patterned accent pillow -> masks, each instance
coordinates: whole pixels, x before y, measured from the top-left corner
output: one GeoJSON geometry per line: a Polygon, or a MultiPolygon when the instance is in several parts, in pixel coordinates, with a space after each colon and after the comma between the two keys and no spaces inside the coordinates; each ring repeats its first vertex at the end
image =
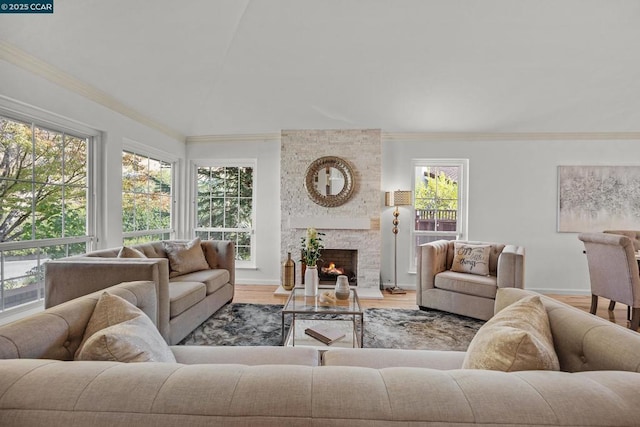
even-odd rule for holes
{"type": "Polygon", "coordinates": [[[171,277],[197,271],[205,270],[210,268],[208,264],[201,246],[201,242],[198,237],[188,242],[162,242],[169,261],[171,271],[170,275],[171,277]]]}
{"type": "Polygon", "coordinates": [[[75,360],[90,360],[132,362],[176,362],[175,357],[155,326],[145,313],[123,298],[104,292],[98,301],[86,328],[82,343],[75,355],[75,360]]]}
{"type": "Polygon", "coordinates": [[[524,298],[508,306],[499,312],[479,329],[469,345],[461,368],[468,369],[482,369],[503,371],[507,372],[527,370],[560,370],[559,361],[555,352],[548,316],[540,297],[536,295],[524,298]]]}
{"type": "Polygon", "coordinates": [[[119,252],[117,256],[119,258],[147,258],[145,254],[139,250],[131,247],[123,246],[119,252]]]}
{"type": "Polygon", "coordinates": [[[485,276],[489,275],[489,262],[491,247],[490,245],[477,245],[454,242],[454,257],[451,270],[455,272],[467,273],[485,276]]]}

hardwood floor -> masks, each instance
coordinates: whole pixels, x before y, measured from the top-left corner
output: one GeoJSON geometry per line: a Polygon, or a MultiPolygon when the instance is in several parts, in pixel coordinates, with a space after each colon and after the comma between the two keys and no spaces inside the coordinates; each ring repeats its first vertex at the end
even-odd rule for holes
{"type": "MultiPolygon", "coordinates": [[[[240,303],[273,304],[283,305],[286,301],[286,296],[275,296],[274,293],[278,286],[271,285],[236,285],[234,302],[240,303]]],[[[364,308],[394,308],[417,309],[415,298],[415,291],[407,291],[407,294],[401,295],[392,295],[388,293],[383,293],[383,299],[379,300],[366,299],[360,300],[364,308]]],[[[596,315],[625,327],[628,327],[626,306],[617,304],[613,312],[608,311],[608,307],[609,301],[601,297],[596,315]]],[[[551,294],[546,296],[548,296],[575,307],[589,313],[591,297],[578,295],[559,295],[551,294]]]]}

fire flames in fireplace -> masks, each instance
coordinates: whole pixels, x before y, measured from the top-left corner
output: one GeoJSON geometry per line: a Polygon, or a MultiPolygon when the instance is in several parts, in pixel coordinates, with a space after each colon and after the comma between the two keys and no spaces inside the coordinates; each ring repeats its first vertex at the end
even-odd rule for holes
{"type": "Polygon", "coordinates": [[[335,276],[344,274],[344,269],[336,266],[334,262],[330,262],[327,267],[322,267],[321,269],[322,273],[329,275],[335,275],[335,276]]]}

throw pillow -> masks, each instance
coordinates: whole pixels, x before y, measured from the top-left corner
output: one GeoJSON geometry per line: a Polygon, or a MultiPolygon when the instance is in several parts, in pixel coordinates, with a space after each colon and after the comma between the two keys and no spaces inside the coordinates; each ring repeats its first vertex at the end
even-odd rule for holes
{"type": "Polygon", "coordinates": [[[104,292],[99,299],[87,324],[82,341],[75,355],[76,360],[115,360],[116,355],[122,361],[140,361],[146,357],[164,361],[175,362],[175,358],[164,340],[151,320],[137,307],[120,297],[104,292]],[[123,343],[120,347],[114,341],[122,331],[123,343]],[[137,343],[131,338],[136,335],[142,337],[140,342],[137,343]],[[134,320],[136,321],[121,328],[114,327],[134,320]],[[127,347],[136,349],[126,352],[122,349],[127,347]],[[130,355],[135,352],[135,358],[130,355]],[[110,355],[110,348],[114,355],[110,355]],[[132,337],[132,331],[136,332],[132,337]]]}
{"type": "Polygon", "coordinates": [[[172,272],[176,274],[184,274],[196,271],[210,269],[203,252],[200,239],[197,238],[188,242],[162,242],[167,255],[172,272]]]}
{"type": "Polygon", "coordinates": [[[119,252],[117,256],[119,258],[147,258],[145,254],[139,250],[131,247],[123,246],[119,252]]]}
{"type": "Polygon", "coordinates": [[[456,272],[467,273],[485,276],[489,275],[489,261],[491,246],[489,245],[478,245],[466,244],[455,242],[454,245],[454,258],[451,270],[456,272]]]}
{"type": "Polygon", "coordinates": [[[462,367],[468,369],[483,369],[504,371],[541,370],[559,370],[559,363],[554,347],[547,313],[538,295],[525,298],[514,303],[499,312],[482,326],[472,340],[468,348],[462,367]]]}
{"type": "Polygon", "coordinates": [[[144,314],[137,317],[101,330],[89,337],[77,355],[76,360],[88,360],[130,362],[166,362],[175,363],[176,359],[164,340],[148,317],[144,314]]]}

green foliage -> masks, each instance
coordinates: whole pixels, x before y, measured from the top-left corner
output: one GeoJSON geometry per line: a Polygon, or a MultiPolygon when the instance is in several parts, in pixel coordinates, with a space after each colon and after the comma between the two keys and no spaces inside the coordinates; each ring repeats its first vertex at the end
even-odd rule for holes
{"type": "Polygon", "coordinates": [[[236,260],[251,260],[251,236],[253,209],[253,169],[249,167],[224,167],[199,167],[197,171],[197,226],[198,230],[196,234],[204,238],[227,240],[234,241],[236,246],[236,260]],[[240,231],[236,229],[246,230],[248,231],[240,231]]]}
{"type": "Polygon", "coordinates": [[[302,262],[311,267],[316,266],[318,260],[320,259],[321,251],[324,247],[321,236],[325,235],[323,233],[317,232],[315,228],[308,228],[306,231],[306,237],[301,237],[302,255],[302,262]]]}
{"type": "Polygon", "coordinates": [[[415,210],[456,210],[458,206],[458,183],[446,176],[442,170],[434,176],[428,176],[424,179],[419,178],[416,180],[415,193],[415,210]]]}
{"type": "Polygon", "coordinates": [[[122,161],[122,185],[123,231],[127,232],[134,231],[170,229],[171,225],[171,167],[169,163],[156,160],[128,152],[123,152],[122,161]]]}
{"type": "Polygon", "coordinates": [[[0,209],[0,242],[69,237],[86,235],[87,175],[87,139],[80,138],[0,117],[0,195],[2,202],[0,209]]]}

